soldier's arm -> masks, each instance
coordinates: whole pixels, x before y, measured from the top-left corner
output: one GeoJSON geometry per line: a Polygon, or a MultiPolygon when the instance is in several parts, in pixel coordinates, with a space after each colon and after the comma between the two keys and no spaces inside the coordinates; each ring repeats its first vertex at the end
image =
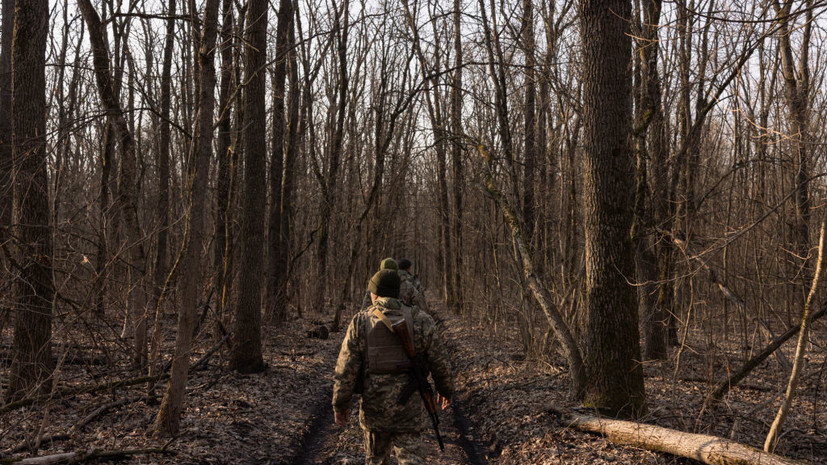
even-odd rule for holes
{"type": "Polygon", "coordinates": [[[353,396],[358,377],[360,376],[363,362],[360,344],[360,333],[359,316],[358,314],[351,320],[341,347],[334,373],[333,399],[332,400],[334,412],[343,412],[349,409],[351,400],[353,396]]]}
{"type": "Polygon", "coordinates": [[[424,332],[426,349],[425,354],[427,363],[437,391],[444,398],[451,399],[454,394],[453,372],[450,359],[449,352],[443,341],[441,332],[430,316],[427,316],[428,321],[423,327],[424,332]]]}

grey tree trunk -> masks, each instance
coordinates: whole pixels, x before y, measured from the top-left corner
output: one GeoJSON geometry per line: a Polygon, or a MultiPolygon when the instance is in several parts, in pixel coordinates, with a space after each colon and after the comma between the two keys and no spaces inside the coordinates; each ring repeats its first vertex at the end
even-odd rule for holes
{"type": "Polygon", "coordinates": [[[49,27],[49,8],[47,0],[28,0],[15,3],[14,38],[12,45],[12,131],[13,191],[14,203],[11,233],[15,239],[15,257],[19,267],[14,279],[14,307],[16,315],[13,343],[14,351],[6,399],[10,401],[17,400],[33,392],[45,393],[51,389],[53,364],[51,346],[51,330],[54,289],[52,271],[52,245],[51,241],[46,130],[46,80],[45,73],[47,35],[49,27]]]}
{"type": "Polygon", "coordinates": [[[268,6],[267,0],[249,0],[247,15],[247,33],[245,37],[245,83],[243,101],[246,124],[243,130],[244,181],[242,199],[242,252],[231,359],[231,368],[241,373],[261,372],[265,367],[262,356],[261,337],[261,300],[264,242],[264,224],[266,201],[266,135],[265,92],[266,37],[268,6]]]}
{"type": "Polygon", "coordinates": [[[200,77],[198,81],[200,85],[194,142],[192,148],[189,178],[191,187],[186,242],[181,267],[181,287],[182,305],[178,315],[178,329],[169,383],[155,424],[156,431],[174,437],[179,430],[181,412],[189,367],[189,358],[191,350],[201,279],[201,267],[200,259],[205,237],[205,209],[212,152],[215,76],[214,56],[217,31],[219,0],[206,0],[202,31],[198,56],[200,77]]]}
{"type": "Polygon", "coordinates": [[[627,281],[627,277],[634,276],[634,251],[630,237],[632,218],[634,168],[631,146],[631,90],[629,21],[631,16],[631,2],[627,0],[580,0],[581,38],[583,46],[583,109],[585,164],[584,201],[584,221],[586,252],[586,292],[587,324],[585,337],[586,371],[585,405],[618,415],[637,416],[645,413],[646,405],[640,354],[637,306],[635,290],[627,281]]]}

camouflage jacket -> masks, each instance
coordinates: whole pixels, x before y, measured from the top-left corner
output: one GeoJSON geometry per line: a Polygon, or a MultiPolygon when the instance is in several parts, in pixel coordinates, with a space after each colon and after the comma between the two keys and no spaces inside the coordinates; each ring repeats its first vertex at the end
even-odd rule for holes
{"type": "Polygon", "coordinates": [[[370,290],[367,290],[363,299],[361,306],[361,310],[363,311],[372,306],[371,294],[370,290]]]}
{"type": "MultiPolygon", "coordinates": [[[[338,357],[334,375],[333,407],[336,412],[348,410],[359,376],[363,379],[364,386],[360,404],[360,424],[366,430],[395,432],[404,431],[421,431],[424,427],[425,411],[418,393],[414,393],[405,404],[399,404],[396,398],[411,380],[411,375],[407,373],[395,374],[379,374],[363,373],[367,366],[367,332],[370,319],[367,310],[356,314],[350,323],[338,357]]],[[[437,391],[445,397],[452,398],[454,391],[451,364],[439,330],[431,317],[423,311],[413,307],[414,339],[415,349],[423,358],[429,369],[437,391]]],[[[375,308],[399,309],[401,304],[397,299],[381,297],[368,310],[375,308]]]]}
{"type": "Polygon", "coordinates": [[[420,285],[418,279],[413,275],[407,271],[403,270],[399,270],[398,273],[401,279],[399,300],[407,305],[416,307],[427,312],[429,309],[420,285]]]}

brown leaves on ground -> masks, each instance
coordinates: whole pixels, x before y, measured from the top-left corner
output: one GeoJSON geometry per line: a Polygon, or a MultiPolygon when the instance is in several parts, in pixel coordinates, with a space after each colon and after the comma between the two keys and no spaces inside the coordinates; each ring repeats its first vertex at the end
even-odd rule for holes
{"type": "MultiPolygon", "coordinates": [[[[264,328],[266,372],[244,376],[228,371],[220,354],[213,357],[207,366],[191,374],[180,436],[167,446],[178,455],[140,454],[124,460],[128,463],[177,463],[361,464],[364,458],[356,404],[347,429],[333,428],[330,401],[333,365],[344,333],[336,332],[327,340],[304,337],[316,315],[304,320],[294,320],[281,328],[264,328]]],[[[492,332],[484,323],[453,316],[436,308],[446,340],[453,351],[458,390],[456,407],[440,413],[447,451],[441,454],[429,429],[425,432],[430,464],[478,464],[466,454],[474,446],[490,464],[678,464],[692,461],[629,447],[613,445],[604,438],[576,432],[559,425],[546,406],[577,407],[569,392],[569,381],[562,362],[557,356],[526,357],[516,332],[507,327],[492,332]]],[[[677,371],[674,362],[646,363],[649,416],[644,421],[688,431],[719,435],[760,447],[787,381],[773,358],[766,362],[738,388],[734,389],[720,406],[701,413],[703,399],[720,377],[739,364],[749,351],[737,346],[713,345],[699,335],[682,350],[677,371]]],[[[0,457],[28,457],[91,449],[112,450],[162,447],[168,440],[152,436],[152,422],[159,406],[147,404],[145,384],[101,394],[78,395],[3,414],[0,423],[0,457]],[[111,408],[75,431],[70,429],[101,405],[124,399],[133,401],[111,408]],[[36,453],[32,451],[38,437],[58,436],[54,441],[42,441],[36,453]],[[11,453],[11,449],[24,446],[29,449],[11,453]]],[[[794,406],[783,433],[778,453],[827,464],[827,414],[825,410],[825,324],[817,323],[813,335],[809,359],[794,406]]],[[[60,366],[60,386],[97,384],[138,375],[120,364],[85,363],[81,360],[60,366]]],[[[92,361],[118,352],[114,342],[91,350],[91,338],[78,328],[73,335],[72,355],[92,361]]],[[[195,359],[213,342],[206,334],[199,337],[195,359]]],[[[9,331],[0,336],[2,357],[9,357],[9,331]]],[[[166,339],[165,351],[172,348],[173,336],[166,339]]],[[[0,375],[5,384],[7,368],[0,375]]],[[[164,384],[155,391],[162,395],[164,384]]]]}

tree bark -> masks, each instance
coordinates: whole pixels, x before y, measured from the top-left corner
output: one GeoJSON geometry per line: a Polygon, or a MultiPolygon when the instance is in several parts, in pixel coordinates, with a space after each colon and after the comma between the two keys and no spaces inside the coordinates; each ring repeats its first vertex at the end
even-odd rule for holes
{"type": "Polygon", "coordinates": [[[181,267],[184,271],[181,275],[182,308],[179,312],[178,329],[170,378],[155,425],[155,430],[173,437],[178,434],[185,387],[188,371],[200,286],[202,267],[200,261],[205,235],[205,209],[212,152],[215,76],[214,58],[220,0],[206,0],[201,40],[198,54],[200,94],[191,155],[191,161],[188,183],[191,187],[186,242],[181,267]]]}
{"type": "Polygon", "coordinates": [[[8,230],[6,228],[11,225],[13,205],[12,184],[12,152],[11,77],[12,45],[15,0],[2,0],[2,37],[0,37],[0,244],[4,243],[7,237],[8,230]]]}
{"type": "Polygon", "coordinates": [[[626,279],[634,275],[634,252],[630,237],[632,218],[634,169],[630,143],[631,127],[631,76],[630,72],[631,44],[628,26],[632,7],[628,0],[580,0],[581,35],[583,46],[583,103],[585,160],[584,207],[586,254],[586,303],[588,320],[585,340],[587,373],[584,404],[616,415],[639,416],[645,412],[646,406],[640,352],[636,292],[626,279]]]}
{"type": "Polygon", "coordinates": [[[16,321],[13,341],[14,353],[6,397],[8,401],[17,400],[33,392],[47,392],[51,389],[53,365],[51,345],[54,286],[52,272],[52,243],[50,219],[46,130],[46,49],[49,26],[49,8],[47,0],[28,0],[15,3],[14,38],[12,45],[12,101],[11,105],[12,127],[13,203],[12,236],[15,240],[16,260],[19,267],[13,279],[15,298],[16,321]]]}
{"type": "Polygon", "coordinates": [[[264,224],[266,201],[266,147],[265,80],[267,15],[269,6],[267,0],[250,0],[248,4],[245,55],[244,116],[247,122],[243,134],[244,178],[242,205],[243,216],[241,234],[242,252],[234,336],[231,358],[231,368],[241,373],[253,373],[262,371],[265,367],[262,356],[261,337],[261,299],[264,241],[264,224]]]}

